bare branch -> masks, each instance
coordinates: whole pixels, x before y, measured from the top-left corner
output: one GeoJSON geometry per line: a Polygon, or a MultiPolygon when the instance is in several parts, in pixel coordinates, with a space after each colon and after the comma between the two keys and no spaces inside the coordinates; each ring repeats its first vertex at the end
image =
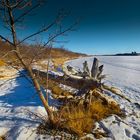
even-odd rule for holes
{"type": "Polygon", "coordinates": [[[14,46],[14,44],[10,41],[1,35],[0,34],[0,38],[7,42],[11,45],[14,46]]]}
{"type": "Polygon", "coordinates": [[[49,29],[54,25],[55,25],[56,21],[56,20],[50,24],[46,27],[32,34],[25,38],[21,41],[18,43],[18,45],[24,42],[24,41],[37,35],[48,30],[49,29]]]}
{"type": "Polygon", "coordinates": [[[35,9],[39,7],[40,5],[40,3],[37,4],[31,8],[26,11],[17,18],[15,20],[15,24],[17,22],[22,18],[27,15],[35,9]]]}
{"type": "Polygon", "coordinates": [[[7,1],[1,0],[0,3],[3,7],[5,7],[9,8],[9,4],[8,6],[6,2],[7,1]]]}
{"type": "Polygon", "coordinates": [[[13,2],[10,2],[10,0],[8,5],[7,2],[3,0],[0,2],[0,4],[4,7],[11,8],[12,10],[16,8],[24,8],[28,6],[28,4],[29,6],[32,0],[24,1],[26,0],[17,0],[13,2]]]}
{"type": "Polygon", "coordinates": [[[42,46],[44,47],[50,43],[52,41],[59,36],[63,35],[67,32],[70,31],[74,31],[74,27],[79,23],[77,22],[75,22],[75,23],[71,25],[71,26],[64,30],[57,33],[48,39],[48,41],[42,46]]]}
{"type": "MultiPolygon", "coordinates": [[[[52,23],[47,26],[46,26],[38,31],[28,36],[19,42],[18,45],[22,43],[28,39],[33,37],[37,35],[47,31],[56,24],[60,24],[64,18],[69,14],[67,13],[62,12],[64,11],[60,11],[55,19],[52,23]]],[[[75,26],[77,24],[76,22],[75,26]]],[[[72,30],[72,29],[71,28],[71,30],[72,30]]],[[[60,35],[61,35],[61,34],[60,33],[60,35]]]]}
{"type": "Polygon", "coordinates": [[[33,0],[24,1],[26,0],[17,0],[17,1],[12,7],[14,10],[16,8],[23,9],[29,5],[31,5],[31,1],[33,0]]]}

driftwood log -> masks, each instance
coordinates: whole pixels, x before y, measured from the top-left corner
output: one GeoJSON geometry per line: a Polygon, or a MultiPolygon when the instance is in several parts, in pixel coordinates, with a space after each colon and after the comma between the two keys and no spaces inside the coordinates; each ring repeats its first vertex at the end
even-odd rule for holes
{"type": "MultiPolygon", "coordinates": [[[[71,98],[69,99],[76,97],[72,95],[74,94],[69,94],[71,93],[64,90],[65,89],[60,89],[60,87],[59,86],[60,82],[61,84],[69,86],[78,90],[79,91],[77,95],[84,94],[89,96],[91,92],[94,93],[93,91],[96,89],[100,89],[98,90],[98,94],[102,95],[104,92],[108,91],[121,97],[122,98],[123,98],[130,102],[130,100],[119,92],[120,90],[116,88],[110,87],[102,83],[102,79],[105,78],[105,75],[101,74],[103,73],[103,65],[100,65],[99,67],[99,62],[97,58],[94,58],[93,63],[91,70],[89,69],[87,61],[86,60],[83,64],[83,71],[77,70],[74,68],[68,65],[67,66],[63,66],[63,70],[64,74],[63,76],[56,75],[52,75],[50,72],[48,75],[50,82],[53,81],[53,85],[49,86],[48,87],[53,91],[56,93],[56,92],[60,91],[59,92],[57,96],[54,95],[54,98],[62,99],[67,98],[65,99],[71,98]],[[54,88],[54,84],[57,90],[58,88],[59,90],[56,91],[54,88]],[[60,94],[61,93],[63,94],[60,94]]],[[[46,72],[40,71],[35,69],[33,70],[34,74],[35,74],[42,78],[42,81],[46,81],[46,72]]],[[[102,96],[105,98],[110,100],[110,98],[102,96]]],[[[47,82],[45,82],[44,87],[46,83],[47,82]]],[[[115,103],[115,100],[114,101],[115,103]]]]}

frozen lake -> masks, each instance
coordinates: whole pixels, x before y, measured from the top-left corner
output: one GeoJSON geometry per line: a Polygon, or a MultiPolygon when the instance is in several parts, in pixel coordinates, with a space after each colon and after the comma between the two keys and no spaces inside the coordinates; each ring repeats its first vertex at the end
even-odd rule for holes
{"type": "MultiPolygon", "coordinates": [[[[140,99],[140,56],[94,56],[97,57],[99,60],[101,62],[99,63],[104,65],[104,74],[108,75],[105,81],[105,82],[111,85],[121,88],[125,95],[130,95],[128,96],[136,101],[139,101],[140,99]]],[[[85,57],[87,58],[82,58],[78,59],[68,62],[68,64],[73,66],[78,69],[79,67],[80,69],[82,68],[82,64],[86,59],[88,63],[91,68],[91,64],[92,65],[94,57],[85,57]]]]}

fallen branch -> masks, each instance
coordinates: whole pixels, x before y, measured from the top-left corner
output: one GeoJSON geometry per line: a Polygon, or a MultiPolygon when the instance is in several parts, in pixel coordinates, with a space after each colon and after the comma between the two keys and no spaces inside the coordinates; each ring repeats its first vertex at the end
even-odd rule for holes
{"type": "Polygon", "coordinates": [[[111,93],[115,94],[128,101],[129,102],[131,102],[131,100],[126,97],[125,96],[120,93],[122,93],[121,90],[118,89],[114,87],[110,87],[106,85],[103,84],[102,86],[103,88],[104,89],[111,92],[111,93]]]}

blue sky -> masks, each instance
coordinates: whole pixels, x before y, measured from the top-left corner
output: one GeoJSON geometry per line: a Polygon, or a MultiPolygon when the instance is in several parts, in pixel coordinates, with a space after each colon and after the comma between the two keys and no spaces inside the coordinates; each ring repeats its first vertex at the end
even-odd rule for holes
{"type": "Polygon", "coordinates": [[[69,48],[71,48],[75,51],[80,50],[78,51],[84,52],[90,54],[112,54],[128,52],[135,51],[140,52],[140,30],[134,29],[120,29],[122,28],[114,29],[108,29],[108,28],[105,30],[93,29],[90,31],[85,31],[79,30],[78,33],[74,33],[74,35],[71,35],[71,39],[72,38],[69,43],[65,45],[69,48]],[[84,35],[83,33],[84,31],[84,35]]]}
{"type": "MultiPolygon", "coordinates": [[[[26,23],[23,29],[18,29],[19,40],[20,39],[29,34],[36,31],[41,26],[44,24],[48,24],[56,15],[59,9],[63,8],[67,11],[71,11],[71,13],[64,23],[65,28],[66,27],[72,24],[76,19],[80,17],[81,21],[77,27],[77,31],[68,33],[68,36],[62,38],[59,40],[65,40],[69,43],[61,44],[56,44],[56,46],[64,46],[70,50],[80,52],[91,54],[111,54],[128,52],[135,51],[140,52],[140,0],[58,0],[49,0],[46,4],[35,12],[35,14],[31,15],[26,18],[26,23]]],[[[8,37],[10,36],[6,30],[1,26],[1,33],[8,37]]],[[[44,42],[47,38],[47,34],[42,35],[37,38],[43,38],[44,42]]],[[[2,25],[1,23],[0,21],[0,25],[2,25]]]]}

